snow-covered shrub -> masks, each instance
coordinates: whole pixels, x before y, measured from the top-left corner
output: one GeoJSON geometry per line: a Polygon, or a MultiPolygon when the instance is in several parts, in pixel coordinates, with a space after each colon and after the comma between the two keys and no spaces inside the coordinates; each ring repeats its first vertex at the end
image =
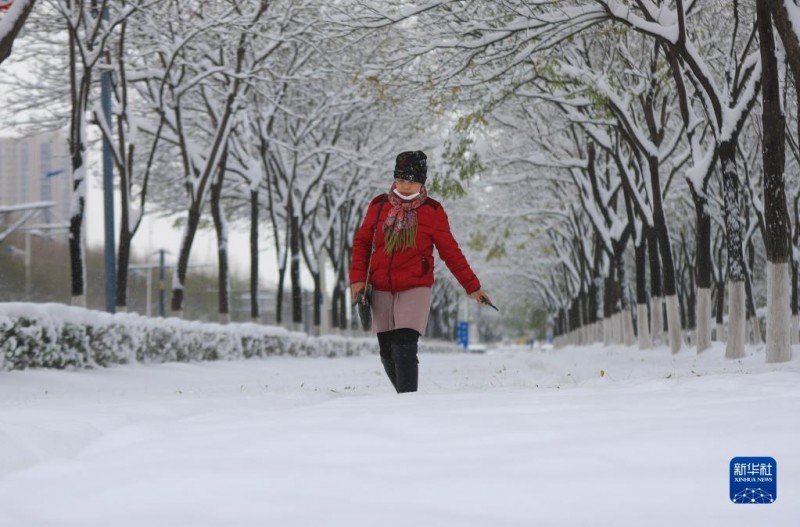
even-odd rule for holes
{"type": "MultiPolygon", "coordinates": [[[[221,325],[169,318],[165,319],[143,317],[136,314],[111,314],[58,304],[0,303],[0,368],[9,370],[32,367],[49,368],[81,368],[133,362],[154,362],[226,360],[277,355],[338,357],[377,352],[377,342],[371,337],[350,338],[335,336],[312,337],[280,328],[249,323],[221,325]]],[[[423,341],[421,351],[457,351],[455,344],[423,341]]]]}

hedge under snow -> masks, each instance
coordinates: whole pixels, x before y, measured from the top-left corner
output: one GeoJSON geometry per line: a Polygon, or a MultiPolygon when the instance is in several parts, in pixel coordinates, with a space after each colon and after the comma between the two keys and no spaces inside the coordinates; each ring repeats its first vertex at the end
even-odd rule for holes
{"type": "MultiPolygon", "coordinates": [[[[377,352],[377,344],[375,338],[331,336],[314,337],[277,327],[246,323],[219,324],[190,321],[174,318],[150,318],[131,313],[112,314],[59,304],[0,303],[0,369],[8,370],[30,368],[82,368],[139,362],[160,362],[214,360],[228,360],[276,355],[337,357],[377,352]]],[[[454,343],[425,341],[420,344],[423,351],[454,351],[458,349],[454,343]]]]}

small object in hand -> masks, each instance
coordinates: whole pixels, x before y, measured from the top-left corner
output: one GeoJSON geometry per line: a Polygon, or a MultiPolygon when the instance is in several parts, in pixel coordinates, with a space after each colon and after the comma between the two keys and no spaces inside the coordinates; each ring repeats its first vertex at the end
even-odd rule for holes
{"type": "Polygon", "coordinates": [[[356,298],[354,304],[356,304],[359,317],[361,322],[362,328],[365,331],[370,331],[371,329],[372,318],[371,313],[371,307],[372,287],[368,285],[362,289],[356,294],[356,298]]]}
{"type": "Polygon", "coordinates": [[[481,303],[485,304],[491,307],[497,311],[499,311],[500,310],[487,299],[486,298],[482,298],[481,301],[481,303]]]}

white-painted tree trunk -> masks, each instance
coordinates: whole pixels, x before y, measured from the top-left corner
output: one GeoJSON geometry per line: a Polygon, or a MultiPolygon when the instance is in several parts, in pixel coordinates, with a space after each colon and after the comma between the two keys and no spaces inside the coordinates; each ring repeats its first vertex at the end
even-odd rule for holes
{"type": "Polygon", "coordinates": [[[799,343],[798,334],[800,327],[800,318],[796,315],[792,315],[791,320],[791,345],[795,345],[799,343]]]}
{"type": "Polygon", "coordinates": [[[750,338],[750,343],[754,345],[759,345],[763,343],[761,328],[759,323],[757,317],[751,317],[749,321],[749,330],[751,331],[750,338]]]}
{"type": "Polygon", "coordinates": [[[785,362],[791,360],[790,313],[791,278],[789,263],[774,263],[767,261],[767,327],[766,362],[785,362]]]}
{"type": "Polygon", "coordinates": [[[662,301],[662,297],[653,297],[651,300],[651,312],[650,325],[651,337],[654,345],[662,344],[663,334],[663,322],[662,301]]]}
{"type": "Polygon", "coordinates": [[[720,342],[724,342],[726,341],[724,324],[716,324],[716,341],[720,342]]]}
{"type": "Polygon", "coordinates": [[[625,309],[621,314],[622,320],[623,338],[625,346],[633,346],[636,340],[633,323],[632,315],[630,309],[625,309]]]}
{"type": "Polygon", "coordinates": [[[77,295],[71,297],[71,305],[73,306],[86,308],[87,303],[86,302],[86,295],[77,295]]]}
{"type": "Polygon", "coordinates": [[[651,339],[648,321],[648,310],[646,304],[637,304],[637,315],[638,345],[639,349],[648,349],[652,348],[652,341],[651,339]]]}
{"type": "MultiPolygon", "coordinates": [[[[760,323],[760,322],[757,316],[754,320],[754,339],[756,340],[756,344],[761,344],[765,342],[760,323]]],[[[787,326],[788,328],[788,323],[787,326]]]]}
{"type": "Polygon", "coordinates": [[[602,322],[602,335],[604,347],[610,345],[611,341],[611,324],[609,318],[604,318],[602,322]]]}
{"type": "Polygon", "coordinates": [[[745,310],[745,285],[744,281],[728,282],[729,297],[728,326],[728,339],[726,349],[726,358],[741,358],[745,355],[744,351],[746,327],[745,310]]]}
{"type": "Polygon", "coordinates": [[[218,323],[225,325],[230,323],[230,317],[229,313],[218,313],[218,323]]]}
{"type": "Polygon", "coordinates": [[[621,342],[620,335],[620,328],[621,328],[620,324],[619,313],[615,313],[612,317],[611,322],[611,340],[612,344],[618,344],[621,342]]]}
{"type": "Polygon", "coordinates": [[[712,313],[711,288],[697,288],[697,315],[696,344],[697,352],[699,353],[711,347],[711,331],[712,313]]]}
{"type": "Polygon", "coordinates": [[[678,353],[683,347],[682,330],[681,326],[679,302],[677,295],[670,295],[665,298],[667,310],[667,319],[669,335],[669,341],[671,352],[674,354],[678,353]]]}

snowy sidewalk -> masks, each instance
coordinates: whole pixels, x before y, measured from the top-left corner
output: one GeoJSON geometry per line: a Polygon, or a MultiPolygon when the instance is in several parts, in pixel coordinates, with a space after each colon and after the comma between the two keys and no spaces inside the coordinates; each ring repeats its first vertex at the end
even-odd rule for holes
{"type": "Polygon", "coordinates": [[[800,513],[800,361],[777,365],[764,364],[763,351],[740,361],[727,361],[720,346],[698,356],[688,350],[673,358],[665,348],[647,352],[599,347],[538,352],[515,350],[478,355],[422,355],[420,393],[396,396],[385,379],[377,356],[329,359],[282,358],[234,362],[130,366],[79,372],[29,371],[0,373],[0,526],[231,526],[235,525],[324,526],[675,526],[796,526],[800,513]],[[728,464],[734,456],[772,456],[778,463],[777,501],[770,505],[733,505],[728,498],[728,464]]]}

